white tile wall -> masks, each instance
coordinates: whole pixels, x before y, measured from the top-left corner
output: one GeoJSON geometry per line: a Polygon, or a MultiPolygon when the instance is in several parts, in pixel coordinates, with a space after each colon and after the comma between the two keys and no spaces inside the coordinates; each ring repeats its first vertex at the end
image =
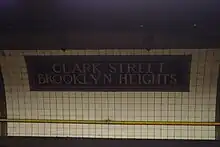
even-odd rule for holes
{"type": "MultiPolygon", "coordinates": [[[[165,121],[215,121],[215,109],[216,89],[220,51],[216,49],[200,50],[175,50],[154,50],[150,51],[142,50],[68,50],[65,52],[52,50],[48,51],[5,51],[7,57],[0,57],[1,65],[5,83],[7,103],[8,118],[25,119],[63,119],[67,120],[72,119],[98,120],[102,119],[119,120],[165,121]],[[91,55],[89,54],[98,55],[123,55],[154,55],[165,54],[174,55],[193,54],[192,63],[190,92],[29,92],[28,77],[24,60],[23,55],[43,55],[41,54],[52,55],[91,55]]],[[[215,126],[204,127],[200,126],[133,126],[111,125],[86,125],[62,124],[8,123],[8,136],[57,136],[80,137],[126,138],[171,139],[215,139],[215,126]]]]}

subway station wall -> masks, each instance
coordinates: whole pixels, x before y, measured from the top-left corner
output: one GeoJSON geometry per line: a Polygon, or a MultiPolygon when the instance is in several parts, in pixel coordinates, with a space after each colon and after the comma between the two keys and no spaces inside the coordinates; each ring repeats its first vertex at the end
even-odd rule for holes
{"type": "MultiPolygon", "coordinates": [[[[136,49],[132,50],[67,50],[64,52],[60,50],[41,50],[24,51],[20,50],[14,51],[4,51],[4,56],[0,56],[2,71],[4,79],[7,104],[7,115],[9,119],[48,119],[71,120],[106,120],[129,121],[180,121],[211,122],[215,121],[215,114],[218,70],[220,59],[220,50],[216,49],[187,49],[149,50],[136,49]],[[97,92],[75,92],[67,91],[63,92],[35,91],[30,91],[27,70],[24,58],[24,55],[192,55],[190,78],[190,92],[97,92]]],[[[8,136],[15,136],[73,137],[113,138],[128,138],[151,139],[215,139],[215,126],[156,126],[150,125],[146,126],[130,125],[104,125],[82,124],[55,124],[43,123],[39,124],[35,123],[8,123],[8,136]]]]}

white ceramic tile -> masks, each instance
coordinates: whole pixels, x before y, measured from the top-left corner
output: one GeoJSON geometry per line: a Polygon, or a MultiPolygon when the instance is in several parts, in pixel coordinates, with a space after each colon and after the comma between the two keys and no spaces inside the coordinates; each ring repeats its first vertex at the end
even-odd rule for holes
{"type": "MultiPolygon", "coordinates": [[[[80,55],[98,54],[103,55],[107,54],[116,55],[142,55],[140,54],[151,55],[170,54],[175,55],[192,54],[192,56],[190,92],[177,93],[173,92],[83,92],[30,92],[28,82],[25,63],[22,55],[61,55],[65,53],[58,51],[6,51],[12,55],[5,58],[7,59],[1,60],[2,70],[5,82],[8,113],[8,118],[41,119],[63,119],[67,120],[72,119],[86,119],[94,120],[105,119],[129,121],[137,120],[148,121],[215,121],[215,108],[216,86],[219,56],[214,56],[212,53],[219,54],[219,50],[176,50],[153,50],[149,51],[143,50],[86,50],[76,50],[66,52],[65,54],[80,55]]],[[[215,127],[193,127],[189,126],[185,127],[173,126],[133,126],[111,125],[92,125],[56,124],[30,124],[8,123],[8,132],[9,136],[53,136],[86,137],[121,138],[176,139],[215,139],[215,127]]]]}

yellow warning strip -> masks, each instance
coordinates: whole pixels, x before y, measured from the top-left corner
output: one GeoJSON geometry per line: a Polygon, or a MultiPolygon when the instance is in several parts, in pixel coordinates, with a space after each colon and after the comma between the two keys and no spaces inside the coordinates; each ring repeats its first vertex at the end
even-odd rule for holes
{"type": "Polygon", "coordinates": [[[122,121],[104,120],[67,120],[49,119],[0,119],[0,122],[6,122],[23,123],[53,123],[70,124],[95,124],[112,125],[171,125],[178,126],[176,125],[187,126],[220,126],[220,122],[193,122],[175,121],[122,121]]]}

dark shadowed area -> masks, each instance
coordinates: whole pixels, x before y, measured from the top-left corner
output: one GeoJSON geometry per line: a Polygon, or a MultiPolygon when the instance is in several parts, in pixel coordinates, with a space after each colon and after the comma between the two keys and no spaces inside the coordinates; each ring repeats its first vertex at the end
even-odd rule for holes
{"type": "Polygon", "coordinates": [[[144,146],[153,147],[203,147],[208,147],[206,146],[213,147],[219,147],[220,143],[219,141],[209,141],[187,140],[189,141],[183,140],[150,140],[130,139],[101,139],[81,138],[53,138],[33,137],[10,137],[6,138],[0,138],[0,146],[9,147],[40,147],[70,147],[74,146],[85,147],[99,147],[103,146],[108,147],[117,147],[115,146],[122,147],[135,147],[139,146],[144,147],[144,146]]]}
{"type": "Polygon", "coordinates": [[[40,0],[36,1],[24,0],[1,0],[0,5],[0,15],[1,19],[0,28],[0,45],[1,49],[34,49],[38,48],[45,49],[76,48],[88,48],[92,49],[103,48],[216,48],[220,47],[220,19],[219,0],[202,0],[198,1],[186,0],[101,0],[64,0],[60,1],[56,0],[40,0]]]}

